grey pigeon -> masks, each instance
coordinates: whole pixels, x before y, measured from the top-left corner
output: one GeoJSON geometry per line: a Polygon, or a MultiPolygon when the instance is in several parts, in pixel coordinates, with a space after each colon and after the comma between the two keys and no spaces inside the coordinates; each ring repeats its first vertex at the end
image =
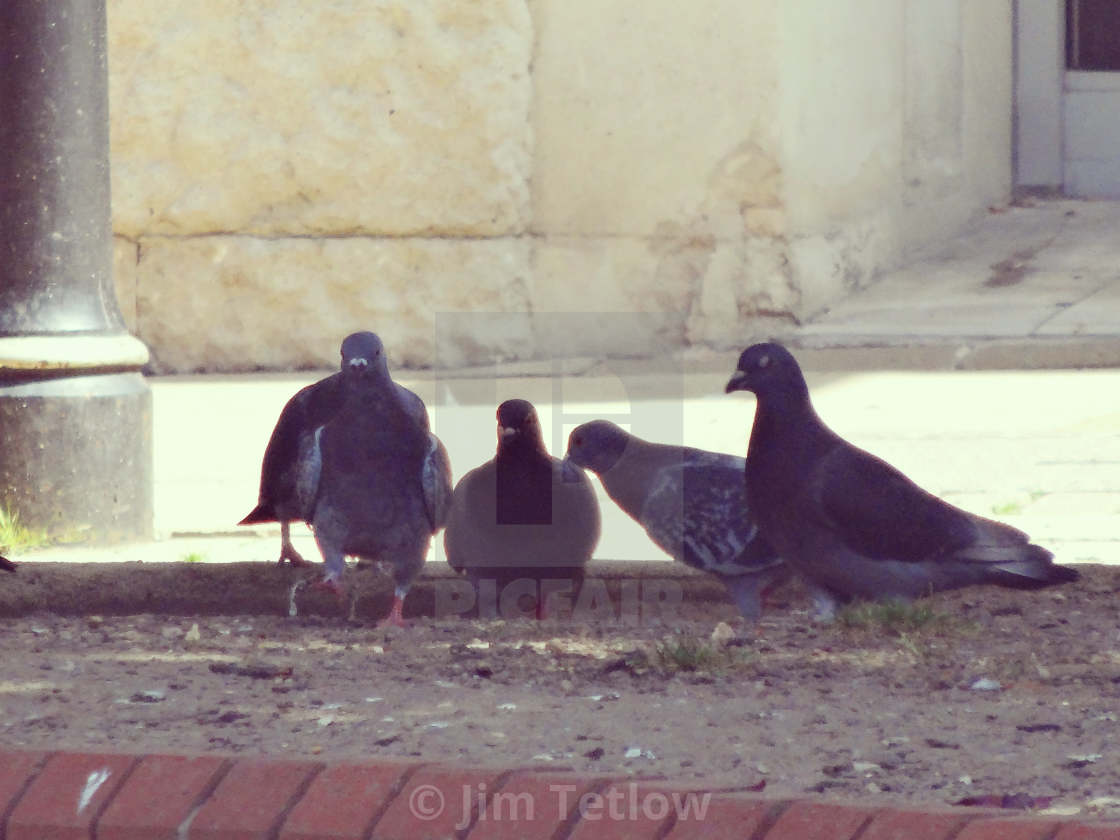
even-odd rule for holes
{"type": "MultiPolygon", "coordinates": [[[[277,521],[281,524],[281,547],[279,562],[289,560],[294,567],[309,564],[292,545],[289,525],[293,521],[310,521],[319,467],[317,436],[324,425],[340,411],[344,399],[343,374],[341,370],[301,389],[284,406],[266,448],[262,464],[258,504],[239,524],[244,525],[277,521]]],[[[428,420],[424,404],[416,394],[400,385],[394,383],[401,400],[415,420],[427,430],[428,420]]]]}
{"type": "Polygon", "coordinates": [[[645,529],[651,540],[676,560],[720,578],[742,615],[752,623],[760,618],[764,593],[784,581],[790,573],[786,565],[758,531],[749,514],[743,486],[744,459],[733,455],[648,442],[632,435],[609,421],[597,420],[579,426],[570,433],[566,461],[596,472],[608,495],[645,529]]]}
{"type": "Polygon", "coordinates": [[[346,554],[391,564],[396,585],[392,609],[384,622],[403,626],[402,604],[412,581],[422,566],[432,535],[445,524],[451,493],[451,473],[447,452],[415,410],[419,398],[411,399],[391,380],[381,340],[374,333],[362,332],[350,335],[342,342],[341,404],[334,416],[315,433],[307,468],[313,501],[307,515],[325,563],[324,584],[338,592],[346,554]]]}
{"type": "Polygon", "coordinates": [[[1031,590],[1078,579],[1076,570],[1052,564],[1052,554],[1012,527],[960,510],[918,487],[894,467],[842,439],[822,422],[811,405],[807,384],[794,357],[779,344],[756,344],[743,352],[725,391],[749,390],[756,394],[757,404],[745,471],[748,505],[764,535],[810,585],[820,618],[831,618],[838,603],[856,599],[913,599],[936,591],[986,583],[1031,590]]]}
{"type": "Polygon", "coordinates": [[[15,572],[18,565],[6,558],[7,557],[0,556],[0,569],[10,572],[15,572]]]}
{"type": "Polygon", "coordinates": [[[584,569],[600,537],[600,510],[590,479],[580,470],[564,472],[561,460],[550,455],[545,447],[537,413],[529,401],[516,399],[503,402],[497,410],[497,451],[494,458],[467,473],[455,486],[444,541],[448,563],[458,571],[464,571],[476,586],[482,579],[493,580],[498,598],[511,582],[526,579],[535,583],[538,617],[544,617],[547,604],[543,581],[573,581],[576,590],[582,582],[584,569]]]}

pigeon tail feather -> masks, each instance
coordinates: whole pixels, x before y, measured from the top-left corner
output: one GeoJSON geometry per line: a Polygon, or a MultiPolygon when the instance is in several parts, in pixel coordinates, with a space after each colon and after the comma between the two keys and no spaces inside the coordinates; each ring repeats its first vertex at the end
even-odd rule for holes
{"type": "Polygon", "coordinates": [[[989,576],[990,582],[1012,588],[1030,590],[1040,589],[1059,584],[1073,582],[1080,578],[1080,573],[1074,568],[1047,563],[1043,565],[1035,562],[1026,561],[1019,563],[1010,563],[993,567],[989,576]]]}
{"type": "Polygon", "coordinates": [[[267,522],[272,522],[279,521],[271,502],[261,502],[247,515],[237,524],[242,525],[246,525],[267,522]]]}

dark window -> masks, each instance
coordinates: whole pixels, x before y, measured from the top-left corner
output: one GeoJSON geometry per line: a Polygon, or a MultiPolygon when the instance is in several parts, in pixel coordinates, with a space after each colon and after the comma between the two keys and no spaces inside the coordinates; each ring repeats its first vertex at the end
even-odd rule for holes
{"type": "Polygon", "coordinates": [[[1066,67],[1071,70],[1092,71],[1120,71],[1120,0],[1066,0],[1066,67]]]}

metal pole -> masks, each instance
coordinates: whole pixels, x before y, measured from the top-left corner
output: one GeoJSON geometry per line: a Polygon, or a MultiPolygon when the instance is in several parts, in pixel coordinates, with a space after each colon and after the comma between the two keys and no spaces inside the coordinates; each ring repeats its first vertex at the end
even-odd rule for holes
{"type": "Polygon", "coordinates": [[[145,346],[127,333],[115,297],[112,279],[105,0],[5,0],[0,8],[0,505],[32,526],[64,539],[115,540],[152,534],[151,397],[140,371],[149,358],[145,346]]]}

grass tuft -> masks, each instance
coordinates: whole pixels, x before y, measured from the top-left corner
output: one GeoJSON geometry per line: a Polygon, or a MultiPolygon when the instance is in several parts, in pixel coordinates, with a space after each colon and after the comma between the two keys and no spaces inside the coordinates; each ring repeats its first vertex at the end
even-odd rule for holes
{"type": "Polygon", "coordinates": [[[182,557],[182,562],[189,563],[202,563],[205,559],[204,555],[198,552],[190,552],[182,557]]]}
{"type": "Polygon", "coordinates": [[[851,629],[881,630],[900,636],[922,630],[933,629],[946,624],[949,620],[949,616],[937,612],[931,607],[920,602],[912,603],[896,600],[888,600],[880,602],[860,602],[844,607],[837,615],[837,619],[841,626],[851,629]]]}
{"type": "Polygon", "coordinates": [[[12,511],[6,507],[0,507],[0,550],[9,551],[22,551],[42,547],[48,543],[46,530],[30,528],[22,524],[18,511],[12,511]]]}
{"type": "Polygon", "coordinates": [[[748,647],[733,645],[725,645],[705,638],[689,636],[677,633],[666,637],[654,644],[651,658],[654,664],[665,672],[720,673],[748,664],[756,658],[756,653],[748,647]]]}
{"type": "Polygon", "coordinates": [[[718,659],[718,653],[713,644],[701,639],[685,636],[672,636],[655,643],[655,650],[658,662],[664,667],[673,670],[694,671],[711,669],[718,659]]]}

